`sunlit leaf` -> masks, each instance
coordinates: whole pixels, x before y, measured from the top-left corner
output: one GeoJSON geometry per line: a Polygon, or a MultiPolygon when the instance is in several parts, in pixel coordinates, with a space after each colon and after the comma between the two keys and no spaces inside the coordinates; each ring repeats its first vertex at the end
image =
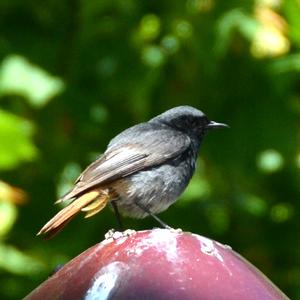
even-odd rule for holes
{"type": "Polygon", "coordinates": [[[25,192],[21,189],[4,182],[0,180],[0,200],[1,200],[15,204],[22,204],[27,201],[26,200],[27,197],[25,192]]]}
{"type": "Polygon", "coordinates": [[[291,38],[291,39],[297,46],[299,49],[300,43],[300,20],[299,16],[300,12],[300,5],[299,1],[295,0],[296,1],[282,1],[283,3],[283,9],[289,25],[289,34],[291,38]]]}
{"type": "Polygon", "coordinates": [[[264,57],[268,56],[271,57],[275,57],[287,53],[290,47],[290,44],[288,40],[281,32],[276,29],[272,27],[261,27],[257,33],[251,47],[251,53],[256,57],[264,57]]]}
{"type": "Polygon", "coordinates": [[[44,266],[41,262],[34,258],[24,253],[12,246],[5,245],[0,243],[0,268],[14,274],[23,275],[31,275],[31,276],[44,270],[44,266]]]}
{"type": "Polygon", "coordinates": [[[11,203],[0,199],[0,237],[6,235],[11,229],[17,217],[17,210],[15,205],[11,203]]]}
{"type": "Polygon", "coordinates": [[[142,59],[145,64],[151,67],[158,67],[164,63],[165,59],[165,55],[161,48],[156,46],[148,46],[144,48],[142,54],[142,59]]]}
{"type": "Polygon", "coordinates": [[[220,19],[217,24],[217,34],[216,45],[215,49],[217,53],[222,55],[226,53],[230,45],[233,36],[235,32],[238,32],[248,40],[251,42],[259,28],[259,22],[254,18],[246,13],[239,9],[233,9],[224,14],[220,19]]]}
{"type": "Polygon", "coordinates": [[[31,63],[23,57],[18,55],[10,55],[3,60],[0,69],[0,95],[9,95],[16,94],[24,97],[34,106],[39,107],[44,105],[52,98],[63,90],[64,86],[62,80],[49,74],[44,70],[37,66],[31,63]]]}
{"type": "Polygon", "coordinates": [[[300,154],[299,152],[296,156],[295,162],[297,167],[300,168],[300,154]]]}
{"type": "Polygon", "coordinates": [[[31,122],[22,118],[7,112],[3,110],[0,110],[0,169],[10,169],[16,167],[20,163],[24,161],[31,161],[36,158],[37,154],[37,150],[33,143],[32,139],[33,131],[33,126],[31,122]]]}
{"type": "Polygon", "coordinates": [[[144,40],[152,40],[156,38],[159,35],[160,31],[160,20],[157,16],[153,14],[149,14],[144,16],[141,21],[139,31],[139,36],[144,40]]]}
{"type": "Polygon", "coordinates": [[[257,159],[258,168],[262,171],[266,173],[269,173],[277,171],[283,166],[284,161],[282,155],[277,151],[273,149],[269,149],[260,153],[260,154],[257,159]]]}

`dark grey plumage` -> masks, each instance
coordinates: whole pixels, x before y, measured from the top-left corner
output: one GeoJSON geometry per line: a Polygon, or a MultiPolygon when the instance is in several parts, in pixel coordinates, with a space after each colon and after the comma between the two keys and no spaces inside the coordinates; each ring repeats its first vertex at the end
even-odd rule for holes
{"type": "MultiPolygon", "coordinates": [[[[105,153],[89,166],[78,178],[73,189],[60,200],[74,199],[74,203],[90,191],[98,191],[102,196],[105,189],[110,201],[113,201],[122,214],[141,219],[150,213],[158,213],[168,208],[183,192],[194,172],[197,155],[203,137],[208,130],[227,125],[210,121],[201,111],[189,106],[179,106],[165,112],[144,123],[139,124],[125,130],[110,141],[105,153]]],[[[80,206],[79,211],[85,209],[80,206]]]]}

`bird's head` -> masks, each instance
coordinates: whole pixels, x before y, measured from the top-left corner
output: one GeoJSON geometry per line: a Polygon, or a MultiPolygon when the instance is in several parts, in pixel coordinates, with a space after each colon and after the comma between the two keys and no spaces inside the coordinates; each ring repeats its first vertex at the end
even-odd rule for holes
{"type": "Polygon", "coordinates": [[[205,114],[201,111],[197,109],[190,106],[178,106],[167,111],[150,120],[150,122],[157,122],[162,123],[175,129],[183,132],[187,134],[191,137],[195,137],[200,138],[207,132],[212,129],[224,127],[228,127],[229,126],[223,123],[219,123],[209,120],[205,114]]]}

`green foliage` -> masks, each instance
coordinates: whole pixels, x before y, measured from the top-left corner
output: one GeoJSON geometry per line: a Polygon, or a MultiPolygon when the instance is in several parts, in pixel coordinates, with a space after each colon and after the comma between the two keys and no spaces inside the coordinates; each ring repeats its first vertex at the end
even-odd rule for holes
{"type": "Polygon", "coordinates": [[[11,203],[7,201],[4,201],[4,199],[1,199],[0,204],[0,237],[3,236],[4,236],[10,231],[16,220],[17,216],[17,210],[16,206],[11,203]]]}
{"type": "Polygon", "coordinates": [[[26,120],[25,119],[7,112],[3,110],[0,110],[0,138],[1,142],[0,153],[0,169],[10,169],[16,167],[20,162],[24,161],[33,160],[37,154],[37,150],[32,141],[33,127],[31,122],[26,120]]]}
{"type": "Polygon", "coordinates": [[[4,59],[0,71],[0,94],[4,95],[17,94],[22,96],[27,99],[34,106],[39,107],[46,104],[50,99],[62,90],[63,84],[60,79],[50,76],[42,69],[32,65],[21,56],[11,55],[4,59]]]}
{"type": "MultiPolygon", "coordinates": [[[[108,210],[88,220],[78,217],[52,241],[44,241],[34,236],[40,228],[59,208],[51,204],[68,189],[84,167],[104,151],[109,140],[122,130],[177,105],[192,105],[204,111],[211,119],[229,124],[231,128],[210,133],[202,146],[197,171],[188,188],[180,200],[160,217],[170,225],[210,237],[230,245],[257,266],[293,299],[300,299],[299,235],[300,187],[300,142],[299,138],[300,100],[299,84],[300,58],[300,6],[298,0],[217,1],[213,0],[161,1],[48,1],[5,1],[0,2],[0,161],[0,299],[20,299],[45,279],[57,264],[64,263],[90,246],[103,239],[105,232],[116,225],[113,214],[108,210]]],[[[158,226],[151,219],[139,220],[125,219],[126,226],[137,230],[158,226]]]]}
{"type": "Polygon", "coordinates": [[[34,276],[38,273],[40,273],[44,266],[37,260],[10,246],[0,245],[0,264],[1,268],[13,274],[20,275],[34,276]]]}

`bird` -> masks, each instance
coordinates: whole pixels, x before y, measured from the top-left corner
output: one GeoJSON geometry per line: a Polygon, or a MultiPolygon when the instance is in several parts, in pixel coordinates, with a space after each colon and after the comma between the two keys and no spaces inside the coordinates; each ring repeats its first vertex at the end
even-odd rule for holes
{"type": "Polygon", "coordinates": [[[47,238],[51,238],[58,232],[74,217],[81,212],[85,213],[85,219],[93,216],[110,204],[116,215],[119,226],[122,227],[121,215],[139,219],[151,216],[166,228],[171,228],[155,215],[165,210],[178,199],[185,189],[194,173],[199,149],[205,135],[211,130],[216,128],[229,127],[225,124],[212,121],[201,111],[191,106],[184,105],[172,108],[146,122],[140,123],[125,130],[112,139],[109,143],[105,152],[101,155],[84,170],[74,184],[73,188],[55,203],[70,202],[43,226],[37,235],[43,235],[47,238]]]}

